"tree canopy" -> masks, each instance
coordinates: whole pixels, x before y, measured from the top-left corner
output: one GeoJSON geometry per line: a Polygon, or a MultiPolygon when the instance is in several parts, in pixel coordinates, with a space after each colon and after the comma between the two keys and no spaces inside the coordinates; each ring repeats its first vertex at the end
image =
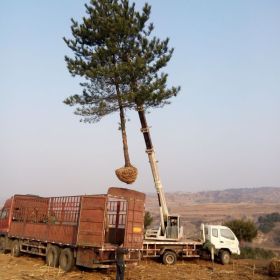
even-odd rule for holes
{"type": "MultiPolygon", "coordinates": [[[[73,51],[74,57],[65,57],[69,72],[74,76],[81,76],[85,81],[81,83],[82,93],[69,96],[64,100],[65,104],[76,107],[75,114],[82,116],[82,122],[96,122],[106,115],[119,111],[120,117],[120,126],[122,133],[125,167],[131,167],[128,150],[126,131],[126,122],[125,111],[129,109],[145,109],[151,107],[161,107],[169,103],[169,98],[176,95],[181,88],[177,87],[167,88],[167,74],[162,72],[162,68],[166,66],[173,53],[173,49],[168,47],[169,39],[162,40],[151,36],[154,27],[152,23],[148,23],[152,7],[146,3],[140,12],[135,10],[135,4],[127,0],[92,0],[85,5],[87,16],[79,23],[73,19],[71,27],[73,38],[64,40],[69,48],[73,51]]],[[[117,172],[117,176],[122,180],[117,172]]]]}
{"type": "Polygon", "coordinates": [[[146,229],[152,224],[153,220],[153,218],[150,212],[148,211],[146,211],[144,217],[144,228],[146,229]]]}
{"type": "Polygon", "coordinates": [[[148,107],[162,106],[168,103],[168,99],[178,93],[179,88],[166,89],[167,74],[159,71],[168,63],[174,50],[168,47],[169,39],[161,40],[156,37],[150,37],[154,27],[152,23],[148,24],[152,6],[145,4],[141,12],[135,11],[135,3],[130,4],[129,0],[91,0],[89,4],[85,5],[87,16],[83,18],[83,22],[79,23],[73,19],[71,28],[74,39],[64,39],[69,48],[74,52],[75,58],[65,57],[69,71],[74,76],[78,75],[85,78],[87,82],[81,83],[83,90],[82,94],[73,95],[64,100],[67,105],[78,106],[75,113],[82,116],[84,121],[94,122],[106,115],[119,110],[118,91],[123,108],[134,108],[138,105],[144,105],[148,107]]]}

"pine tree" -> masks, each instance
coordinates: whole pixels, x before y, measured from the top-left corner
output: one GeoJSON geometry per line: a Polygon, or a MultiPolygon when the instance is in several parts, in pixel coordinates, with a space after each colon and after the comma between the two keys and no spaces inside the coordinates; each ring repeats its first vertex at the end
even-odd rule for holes
{"type": "Polygon", "coordinates": [[[127,183],[131,183],[135,181],[137,174],[137,169],[131,165],[128,149],[126,130],[126,125],[125,110],[131,106],[125,97],[128,93],[126,85],[122,83],[123,76],[126,75],[125,66],[120,57],[119,50],[122,43],[129,34],[128,33],[134,11],[125,2],[100,0],[101,1],[91,1],[89,5],[86,5],[86,11],[89,17],[83,18],[83,23],[81,24],[72,19],[72,32],[74,39],[64,39],[69,48],[73,50],[75,54],[75,59],[65,57],[69,71],[73,76],[78,75],[85,78],[87,82],[81,83],[83,90],[82,94],[71,96],[64,101],[67,105],[77,106],[75,114],[83,116],[83,122],[97,122],[103,117],[114,112],[119,111],[120,119],[120,127],[122,134],[125,168],[121,168],[116,171],[118,178],[127,183]]]}
{"type": "Polygon", "coordinates": [[[108,114],[119,111],[120,117],[120,125],[122,133],[125,164],[125,169],[119,169],[116,173],[120,179],[128,183],[133,182],[133,173],[137,172],[131,165],[129,157],[126,132],[126,125],[125,111],[131,109],[138,109],[140,118],[146,108],[159,107],[169,103],[168,99],[177,94],[179,88],[166,89],[167,74],[159,73],[171,58],[173,50],[168,48],[168,39],[162,41],[155,37],[151,38],[151,33],[153,29],[153,24],[147,24],[152,9],[148,4],[144,5],[141,12],[135,11],[135,3],[130,4],[129,0],[91,0],[89,5],[85,5],[87,14],[81,24],[72,19],[72,28],[73,39],[64,39],[69,48],[73,50],[75,58],[65,57],[69,71],[74,76],[78,75],[84,77],[86,81],[80,85],[84,88],[82,94],[70,96],[64,102],[69,105],[77,107],[75,113],[82,116],[84,122],[96,122],[108,114]]]}
{"type": "Polygon", "coordinates": [[[152,224],[153,220],[153,218],[150,212],[148,211],[146,211],[144,217],[144,228],[145,230],[152,224]]]}

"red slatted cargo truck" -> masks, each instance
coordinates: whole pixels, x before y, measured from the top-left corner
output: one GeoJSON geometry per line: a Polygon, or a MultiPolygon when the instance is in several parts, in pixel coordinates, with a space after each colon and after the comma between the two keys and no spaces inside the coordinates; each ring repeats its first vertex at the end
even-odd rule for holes
{"type": "Polygon", "coordinates": [[[126,261],[138,261],[143,242],[144,204],[145,194],[132,190],[119,188],[109,188],[107,195],[90,195],[55,197],[42,197],[31,195],[15,195],[6,201],[0,213],[0,252],[10,251],[13,256],[18,256],[22,253],[26,253],[45,256],[47,264],[53,266],[59,266],[66,271],[71,270],[74,265],[78,265],[91,268],[102,267],[108,267],[115,262],[115,251],[117,244],[123,243],[124,247],[130,249],[126,261]]]}

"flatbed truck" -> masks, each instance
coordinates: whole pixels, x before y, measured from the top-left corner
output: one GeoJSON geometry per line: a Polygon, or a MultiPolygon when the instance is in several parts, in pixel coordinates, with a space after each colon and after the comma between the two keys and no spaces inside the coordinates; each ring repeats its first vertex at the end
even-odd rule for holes
{"type": "Polygon", "coordinates": [[[182,238],[176,241],[166,240],[144,239],[143,242],[142,254],[143,258],[161,258],[163,264],[172,265],[176,263],[177,259],[200,258],[200,257],[207,258],[214,258],[224,264],[228,264],[232,254],[240,255],[239,242],[235,235],[228,227],[219,225],[207,225],[201,224],[201,239],[197,240],[182,238]]]}

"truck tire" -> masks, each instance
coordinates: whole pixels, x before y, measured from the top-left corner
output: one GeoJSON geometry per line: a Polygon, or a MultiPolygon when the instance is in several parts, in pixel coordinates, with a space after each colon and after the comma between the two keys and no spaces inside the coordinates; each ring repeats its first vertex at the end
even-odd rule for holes
{"type": "Polygon", "coordinates": [[[219,256],[220,260],[223,265],[229,264],[230,260],[230,254],[229,252],[225,250],[221,250],[219,254],[219,256]]]}
{"type": "Polygon", "coordinates": [[[166,251],[163,255],[162,260],[165,265],[173,265],[175,264],[177,260],[177,256],[175,252],[171,251],[166,251]]]}
{"type": "Polygon", "coordinates": [[[60,248],[59,247],[54,245],[50,245],[47,249],[46,256],[46,264],[49,266],[54,267],[58,267],[59,263],[60,252],[60,248]]]}
{"type": "Polygon", "coordinates": [[[0,237],[0,253],[2,254],[6,253],[6,246],[5,237],[0,237]]]}
{"type": "Polygon", "coordinates": [[[74,265],[74,257],[73,252],[70,248],[66,248],[62,250],[59,259],[59,264],[60,268],[61,268],[66,272],[70,272],[74,265]]]}
{"type": "Polygon", "coordinates": [[[21,255],[20,248],[20,244],[18,240],[14,240],[11,245],[11,256],[15,257],[19,257],[21,255]]]}

